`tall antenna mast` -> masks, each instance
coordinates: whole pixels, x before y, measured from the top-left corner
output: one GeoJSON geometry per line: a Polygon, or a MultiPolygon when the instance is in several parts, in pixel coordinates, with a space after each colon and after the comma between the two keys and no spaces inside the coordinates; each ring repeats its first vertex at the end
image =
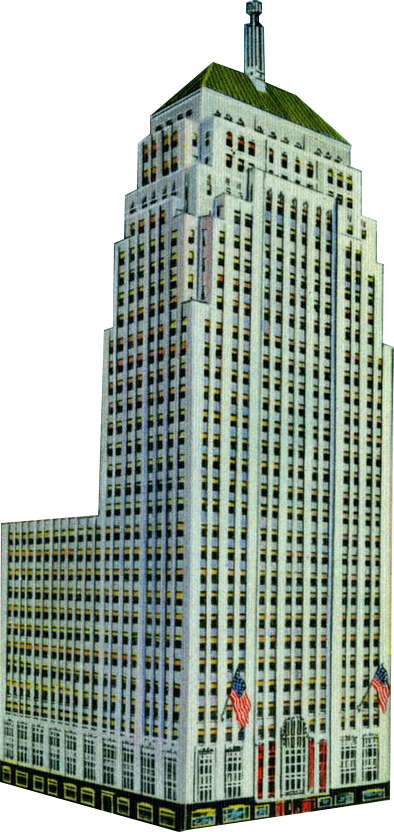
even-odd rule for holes
{"type": "Polygon", "coordinates": [[[265,82],[264,30],[260,18],[263,8],[263,4],[258,0],[253,0],[246,4],[246,12],[249,16],[249,19],[245,26],[245,46],[244,71],[253,82],[256,88],[262,92],[266,92],[267,88],[265,82]]]}

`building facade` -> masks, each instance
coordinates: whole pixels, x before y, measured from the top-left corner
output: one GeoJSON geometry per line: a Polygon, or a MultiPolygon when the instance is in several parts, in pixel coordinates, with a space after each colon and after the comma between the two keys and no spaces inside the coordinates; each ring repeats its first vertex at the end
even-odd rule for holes
{"type": "Polygon", "coordinates": [[[151,117],[150,133],[139,145],[138,189],[125,198],[124,239],[115,245],[113,327],[105,332],[99,516],[6,524],[2,528],[2,634],[0,688],[1,780],[157,824],[180,829],[387,798],[389,793],[389,712],[382,712],[375,692],[362,699],[379,665],[390,666],[390,565],[392,349],[382,344],[383,272],[376,259],[376,223],[362,215],[361,172],[351,167],[350,144],[298,98],[265,82],[261,2],[247,3],[244,74],[213,63],[151,117]],[[240,731],[227,695],[238,667],[252,703],[247,727],[240,731]]]}

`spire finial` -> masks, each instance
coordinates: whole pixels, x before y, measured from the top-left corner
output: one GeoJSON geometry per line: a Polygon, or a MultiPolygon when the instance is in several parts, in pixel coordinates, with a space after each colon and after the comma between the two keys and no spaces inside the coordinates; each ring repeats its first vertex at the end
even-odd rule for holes
{"type": "Polygon", "coordinates": [[[266,92],[265,79],[264,40],[264,30],[258,19],[262,11],[262,3],[257,0],[253,0],[246,3],[246,11],[250,16],[250,22],[245,25],[245,44],[244,71],[251,79],[256,88],[262,92],[266,92]]]}

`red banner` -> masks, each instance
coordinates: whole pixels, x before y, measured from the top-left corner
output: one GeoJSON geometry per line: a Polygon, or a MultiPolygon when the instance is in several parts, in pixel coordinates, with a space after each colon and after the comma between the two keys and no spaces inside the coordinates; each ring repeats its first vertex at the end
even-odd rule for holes
{"type": "Polygon", "coordinates": [[[322,739],[320,743],[319,758],[319,784],[320,792],[325,792],[327,789],[327,741],[322,739]]]}
{"type": "Polygon", "coordinates": [[[314,739],[310,737],[309,744],[309,790],[312,791],[314,790],[314,775],[315,753],[315,746],[314,739]]]}
{"type": "Polygon", "coordinates": [[[264,753],[264,746],[259,744],[258,749],[258,755],[257,778],[257,798],[262,800],[263,794],[263,775],[264,753]]]}

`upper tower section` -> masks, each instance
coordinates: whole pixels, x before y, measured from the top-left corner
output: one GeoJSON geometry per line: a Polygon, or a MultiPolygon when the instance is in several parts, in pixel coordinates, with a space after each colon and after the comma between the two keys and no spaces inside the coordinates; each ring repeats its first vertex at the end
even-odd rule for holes
{"type": "Polygon", "coordinates": [[[253,2],[247,2],[246,7],[246,11],[250,16],[250,22],[244,26],[244,72],[252,81],[257,90],[261,92],[266,92],[265,77],[264,33],[264,29],[258,20],[262,11],[262,3],[257,0],[253,0],[253,2]]]}

